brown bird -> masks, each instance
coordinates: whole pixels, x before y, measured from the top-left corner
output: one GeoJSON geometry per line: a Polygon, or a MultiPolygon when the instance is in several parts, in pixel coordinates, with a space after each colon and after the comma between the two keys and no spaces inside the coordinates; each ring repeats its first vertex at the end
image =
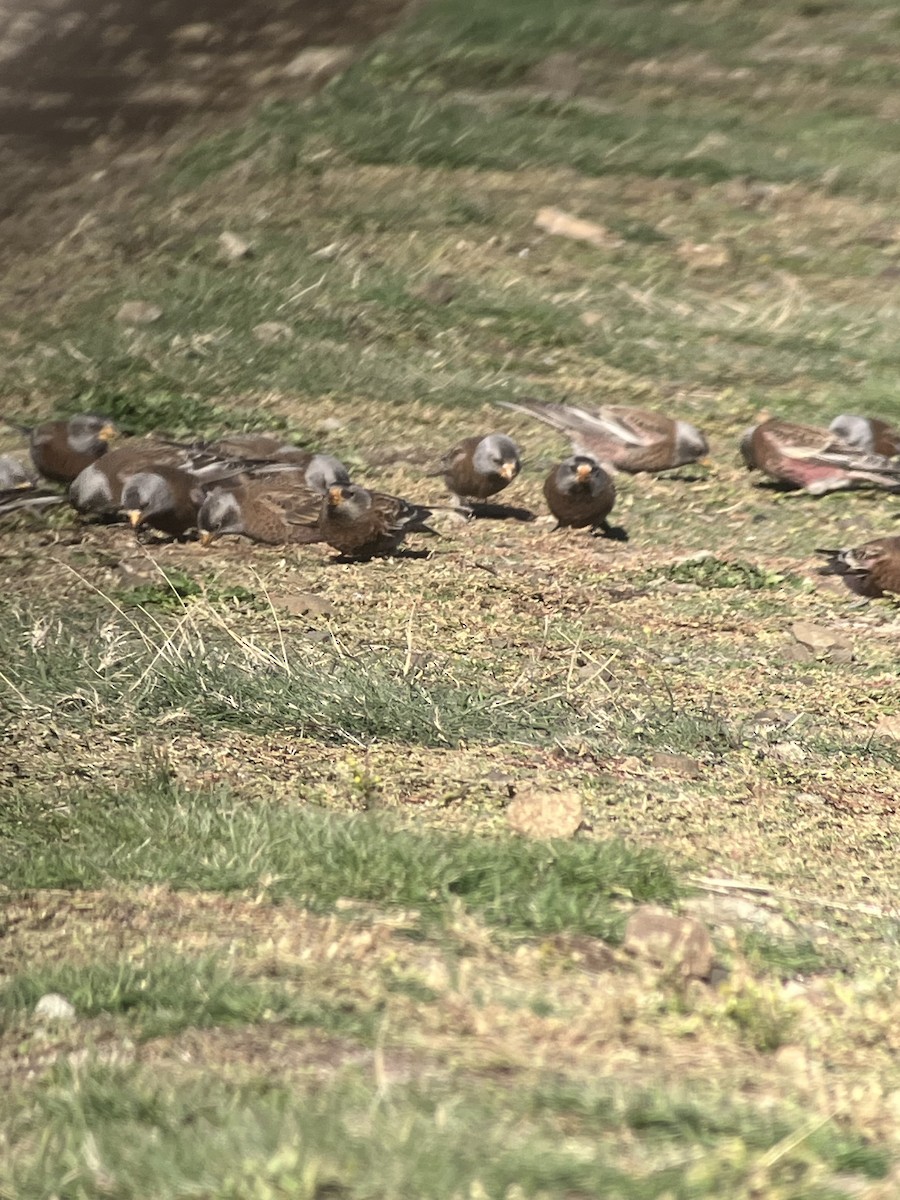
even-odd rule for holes
{"type": "Polygon", "coordinates": [[[206,452],[225,458],[272,461],[307,466],[314,456],[313,452],[285,441],[283,436],[277,433],[250,433],[230,434],[215,440],[198,440],[191,443],[181,443],[173,441],[167,443],[195,452],[206,452]]]}
{"type": "Polygon", "coordinates": [[[466,500],[482,501],[506,488],[521,470],[520,452],[514,441],[504,434],[494,433],[484,436],[465,438],[444,455],[436,469],[427,473],[428,477],[442,476],[446,487],[458,505],[468,507],[466,500]]]}
{"type": "Polygon", "coordinates": [[[241,468],[241,464],[228,462],[211,452],[194,450],[172,443],[151,438],[140,438],[127,441],[84,469],[70,485],[69,500],[79,513],[116,514],[122,509],[122,491],[126,481],[134,475],[161,467],[176,468],[194,475],[199,482],[214,482],[227,475],[235,476],[241,468]]]}
{"type": "Polygon", "coordinates": [[[839,414],[829,425],[828,429],[856,450],[889,458],[900,455],[900,428],[894,427],[882,420],[847,414],[839,414]]]}
{"type": "Polygon", "coordinates": [[[815,552],[829,556],[829,561],[822,570],[821,574],[836,574],[842,576],[852,591],[864,596],[879,597],[886,593],[900,594],[900,536],[888,536],[875,539],[858,548],[837,550],[820,549],[815,552]]]}
{"type": "Polygon", "coordinates": [[[34,480],[25,465],[17,459],[8,455],[1,455],[0,460],[0,491],[5,492],[13,490],[29,489],[34,487],[34,480]]]}
{"type": "Polygon", "coordinates": [[[46,479],[61,483],[71,483],[81,471],[107,453],[109,441],[117,435],[117,429],[109,418],[92,414],[80,414],[67,419],[52,420],[32,427],[6,422],[29,437],[30,455],[36,470],[46,479]]]}
{"type": "Polygon", "coordinates": [[[575,454],[589,457],[603,464],[628,473],[657,472],[692,463],[708,454],[708,444],[704,435],[693,425],[652,411],[624,406],[602,406],[592,413],[574,406],[524,399],[517,402],[499,401],[503,406],[543,421],[566,435],[570,440],[575,454]]]}
{"type": "Polygon", "coordinates": [[[433,511],[393,496],[368,490],[358,485],[339,486],[330,487],[322,502],[318,530],[322,540],[348,558],[364,559],[393,553],[409,532],[437,533],[426,524],[433,511]]]}
{"type": "Polygon", "coordinates": [[[615,504],[616,490],[610,475],[590,457],[574,455],[553,468],[545,480],[543,490],[549,509],[558,522],[554,529],[590,527],[593,533],[599,530],[608,535],[611,531],[606,519],[615,504]]]}
{"type": "Polygon", "coordinates": [[[749,429],[741,439],[740,450],[748,469],[759,469],[777,481],[804,490],[812,495],[821,495],[831,491],[866,486],[900,491],[900,466],[881,456],[859,451],[830,430],[779,420],[773,418],[749,429]]]}
{"type": "Polygon", "coordinates": [[[183,443],[168,439],[161,439],[165,444],[195,455],[206,455],[243,463],[247,469],[261,474],[271,468],[276,471],[285,466],[302,468],[306,470],[307,483],[323,493],[334,483],[350,483],[348,468],[334,456],[309,451],[285,442],[278,434],[250,433],[231,435],[215,441],[198,440],[190,443],[183,443]]]}
{"type": "Polygon", "coordinates": [[[121,510],[136,530],[145,525],[174,538],[184,537],[191,530],[196,528],[199,510],[204,501],[205,493],[195,477],[180,468],[159,465],[150,470],[139,472],[125,479],[121,497],[121,510]]]}
{"type": "Polygon", "coordinates": [[[322,492],[307,485],[304,471],[297,470],[275,474],[243,476],[235,486],[217,486],[209,491],[199,511],[197,522],[201,544],[205,546],[225,535],[242,535],[255,542],[272,545],[307,544],[321,540],[318,524],[322,506],[322,492]]]}

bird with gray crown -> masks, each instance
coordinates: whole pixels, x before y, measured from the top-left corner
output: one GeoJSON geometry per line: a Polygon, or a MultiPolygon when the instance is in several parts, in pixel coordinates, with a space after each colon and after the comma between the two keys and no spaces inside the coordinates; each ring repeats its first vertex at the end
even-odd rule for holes
{"type": "Polygon", "coordinates": [[[505,489],[521,471],[521,456],[517,444],[505,434],[492,433],[487,435],[464,438],[443,456],[437,468],[426,473],[428,477],[442,477],[445,485],[460,508],[471,508],[471,501],[483,501],[505,489]]]}

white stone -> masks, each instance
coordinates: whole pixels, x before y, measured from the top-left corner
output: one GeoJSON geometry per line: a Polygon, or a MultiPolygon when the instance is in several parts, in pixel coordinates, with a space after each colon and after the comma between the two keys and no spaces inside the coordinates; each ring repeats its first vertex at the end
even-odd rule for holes
{"type": "Polygon", "coordinates": [[[58,1021],[71,1021],[75,1019],[76,1011],[73,1005],[62,995],[55,993],[48,993],[39,998],[35,1006],[34,1015],[36,1019],[47,1022],[58,1021]]]}

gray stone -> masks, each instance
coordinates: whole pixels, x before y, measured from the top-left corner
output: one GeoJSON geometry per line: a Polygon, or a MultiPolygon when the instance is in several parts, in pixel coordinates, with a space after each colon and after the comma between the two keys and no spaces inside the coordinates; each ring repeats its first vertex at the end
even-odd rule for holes
{"type": "Polygon", "coordinates": [[[157,305],[139,300],[123,302],[116,314],[116,319],[119,323],[132,326],[150,324],[160,319],[163,314],[163,309],[157,305]]]}
{"type": "Polygon", "coordinates": [[[288,78],[303,79],[323,84],[336,75],[346,70],[354,61],[355,51],[351,46],[335,47],[308,47],[295,56],[282,70],[282,74],[288,78]]]}
{"type": "Polygon", "coordinates": [[[794,622],[791,628],[791,633],[795,641],[806,647],[815,654],[827,654],[831,656],[835,651],[852,652],[851,644],[843,637],[833,631],[806,621],[794,622]]]}
{"type": "Polygon", "coordinates": [[[651,764],[655,769],[689,778],[699,778],[702,774],[701,764],[695,759],[687,755],[679,754],[658,752],[653,754],[651,758],[651,764]]]}
{"type": "Polygon", "coordinates": [[[654,906],[641,906],[632,913],[627,923],[623,949],[634,957],[648,961],[684,978],[706,980],[710,977],[714,960],[714,949],[707,929],[698,921],[689,917],[681,917],[654,906]]]}
{"type": "Polygon", "coordinates": [[[229,231],[223,231],[219,236],[218,241],[221,257],[230,261],[234,261],[250,257],[253,252],[252,245],[237,234],[229,231]]]}
{"type": "Polygon", "coordinates": [[[255,338],[263,344],[273,344],[293,340],[293,331],[290,326],[282,322],[271,321],[261,323],[253,327],[252,331],[255,338]]]}
{"type": "Polygon", "coordinates": [[[68,1022],[74,1020],[76,1016],[76,1011],[73,1005],[62,995],[55,993],[48,993],[39,998],[35,1005],[34,1012],[35,1019],[44,1022],[68,1022]]]}

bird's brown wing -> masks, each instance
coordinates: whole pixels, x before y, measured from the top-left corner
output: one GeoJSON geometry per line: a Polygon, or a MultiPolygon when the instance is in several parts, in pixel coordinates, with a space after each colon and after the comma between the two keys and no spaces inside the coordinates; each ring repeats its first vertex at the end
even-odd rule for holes
{"type": "Polygon", "coordinates": [[[306,486],[295,485],[277,489],[277,504],[283,515],[283,520],[289,532],[291,541],[305,544],[323,540],[319,524],[322,506],[322,497],[320,493],[306,486]]]}
{"type": "Polygon", "coordinates": [[[366,549],[370,551],[380,549],[383,543],[390,538],[384,512],[374,506],[352,521],[337,521],[325,510],[319,524],[319,529],[322,539],[343,554],[352,555],[366,549]]]}
{"type": "Polygon", "coordinates": [[[900,455],[900,430],[879,419],[872,419],[870,423],[873,441],[873,449],[875,453],[890,458],[900,455]]]}
{"type": "Polygon", "coordinates": [[[426,523],[432,515],[432,509],[389,494],[372,492],[373,507],[372,511],[379,513],[383,521],[386,534],[413,531],[433,533],[426,523]]]}
{"type": "Polygon", "coordinates": [[[271,544],[318,541],[320,537],[317,527],[322,500],[320,495],[295,478],[255,476],[246,479],[236,491],[242,512],[245,534],[253,539],[271,544]]]}
{"type": "Polygon", "coordinates": [[[660,413],[626,406],[602,406],[597,417],[607,428],[608,433],[628,445],[641,446],[648,446],[664,439],[668,440],[674,436],[675,424],[672,418],[660,413]]]}
{"type": "Polygon", "coordinates": [[[475,449],[481,440],[480,436],[474,436],[462,440],[442,456],[436,468],[425,473],[427,477],[441,476],[469,470],[471,466],[471,459],[475,449]]]}
{"type": "Polygon", "coordinates": [[[827,491],[866,485],[900,491],[900,466],[883,457],[855,450],[829,430],[787,422],[770,420],[757,427],[752,439],[752,456],[757,466],[772,477],[819,495],[827,491]]]}
{"type": "Polygon", "coordinates": [[[792,457],[800,458],[826,451],[831,448],[837,449],[846,446],[842,439],[828,429],[791,422],[776,420],[770,420],[759,426],[759,430],[768,442],[777,445],[780,452],[792,457]]]}

